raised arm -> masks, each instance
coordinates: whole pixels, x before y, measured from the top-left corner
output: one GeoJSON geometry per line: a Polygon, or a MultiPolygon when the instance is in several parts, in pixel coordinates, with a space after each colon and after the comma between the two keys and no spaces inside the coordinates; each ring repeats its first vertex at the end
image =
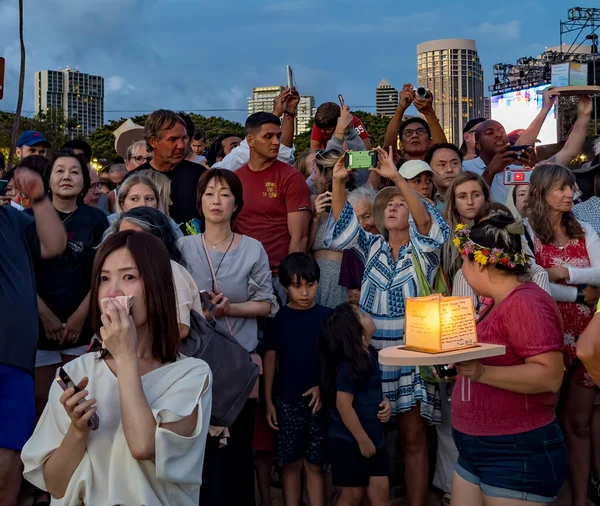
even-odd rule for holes
{"type": "Polygon", "coordinates": [[[537,116],[517,140],[516,145],[534,145],[547,116],[552,108],[555,97],[551,94],[555,87],[550,87],[544,90],[542,108],[537,116]]]}
{"type": "Polygon", "coordinates": [[[446,143],[447,139],[436,114],[433,108],[434,95],[430,90],[425,98],[415,97],[414,102],[415,108],[423,115],[429,126],[431,133],[431,139],[432,145],[446,143]]]}
{"type": "Polygon", "coordinates": [[[555,155],[555,160],[557,164],[568,166],[573,159],[581,152],[585,141],[590,120],[593,109],[593,104],[590,96],[580,96],[577,109],[578,113],[577,118],[562,149],[555,155]]]}
{"type": "Polygon", "coordinates": [[[293,146],[293,142],[295,130],[295,121],[297,112],[297,108],[300,98],[299,93],[294,89],[286,87],[281,94],[274,99],[274,114],[279,117],[283,116],[282,125],[282,129],[281,144],[290,148],[293,146]]]}
{"type": "Polygon", "coordinates": [[[369,169],[377,173],[382,177],[390,179],[400,190],[405,200],[409,211],[414,221],[418,231],[422,235],[428,235],[431,228],[432,220],[428,210],[421,196],[412,189],[408,184],[405,178],[400,175],[393,161],[393,151],[390,147],[387,153],[382,148],[377,148],[379,155],[379,167],[369,169]]]}
{"type": "Polygon", "coordinates": [[[384,141],[384,150],[391,146],[395,155],[397,151],[397,140],[400,127],[405,112],[410,106],[415,98],[415,94],[411,84],[405,84],[400,92],[399,104],[386,130],[384,141]]]}
{"type": "Polygon", "coordinates": [[[67,242],[66,232],[62,223],[50,200],[45,196],[44,187],[41,177],[35,172],[25,168],[16,169],[15,178],[15,183],[20,190],[32,203],[32,207],[35,220],[36,231],[39,239],[41,255],[42,258],[52,258],[62,254],[66,246],[67,242]]]}

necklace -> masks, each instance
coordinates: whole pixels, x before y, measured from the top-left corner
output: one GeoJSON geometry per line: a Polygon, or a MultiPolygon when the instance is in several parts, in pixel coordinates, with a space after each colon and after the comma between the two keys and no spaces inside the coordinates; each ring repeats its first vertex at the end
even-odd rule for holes
{"type": "MultiPolygon", "coordinates": [[[[211,241],[206,238],[206,234],[205,232],[204,237],[212,246],[212,250],[216,250],[218,245],[224,242],[228,239],[229,239],[229,236],[226,237],[220,241],[219,241],[215,243],[211,241]]],[[[234,233],[233,236],[235,235],[234,233]]]]}
{"type": "Polygon", "coordinates": [[[69,213],[68,214],[62,221],[63,224],[67,222],[74,214],[79,208],[78,206],[77,208],[69,213]]]}

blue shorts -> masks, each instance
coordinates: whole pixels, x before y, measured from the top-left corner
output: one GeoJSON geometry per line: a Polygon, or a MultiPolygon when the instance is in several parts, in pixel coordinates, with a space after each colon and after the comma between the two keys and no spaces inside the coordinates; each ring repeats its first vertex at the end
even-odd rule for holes
{"type": "Polygon", "coordinates": [[[568,460],[567,451],[562,432],[556,421],[546,426],[520,434],[496,436],[470,436],[453,429],[453,436],[459,455],[455,470],[464,479],[480,487],[483,494],[492,497],[508,498],[536,502],[551,503],[558,494],[566,478],[568,471],[568,460]]]}
{"type": "Polygon", "coordinates": [[[310,396],[299,401],[291,402],[284,400],[277,400],[277,417],[279,429],[276,442],[277,458],[284,464],[289,464],[305,458],[311,464],[322,466],[325,462],[327,422],[322,410],[314,414],[309,406],[310,396]]]}
{"type": "Polygon", "coordinates": [[[34,399],[34,379],[28,372],[23,369],[10,365],[0,363],[0,448],[20,451],[32,434],[35,425],[36,413],[34,399]]]}

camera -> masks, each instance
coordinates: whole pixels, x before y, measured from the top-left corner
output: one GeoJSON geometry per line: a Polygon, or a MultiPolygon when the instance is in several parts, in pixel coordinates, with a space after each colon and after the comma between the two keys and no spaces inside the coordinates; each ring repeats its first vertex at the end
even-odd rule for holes
{"type": "Polygon", "coordinates": [[[427,88],[423,87],[413,87],[416,97],[421,98],[425,98],[429,95],[429,91],[427,88]]]}

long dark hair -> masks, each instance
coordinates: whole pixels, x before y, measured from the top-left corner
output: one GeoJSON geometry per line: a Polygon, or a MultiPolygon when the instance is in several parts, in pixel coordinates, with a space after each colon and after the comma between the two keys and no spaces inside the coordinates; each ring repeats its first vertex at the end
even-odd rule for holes
{"type": "MultiPolygon", "coordinates": [[[[91,290],[91,324],[94,331],[98,336],[102,324],[100,318],[101,314],[98,295],[102,268],[108,256],[119,249],[126,248],[132,256],[144,285],[148,331],[152,341],[152,357],[162,363],[174,362],[177,358],[180,339],[177,315],[177,304],[172,271],[169,256],[165,247],[159,239],[149,233],[128,230],[109,236],[101,245],[96,254],[93,267],[91,290]]],[[[110,353],[106,350],[102,350],[101,357],[106,358],[110,353]]]]}
{"type": "Polygon", "coordinates": [[[354,378],[364,378],[371,370],[371,360],[364,347],[362,327],[356,312],[355,306],[349,303],[345,303],[336,307],[322,322],[320,333],[321,375],[322,384],[326,402],[331,406],[335,406],[336,378],[338,369],[341,363],[347,363],[351,368],[354,378]]]}
{"type": "Polygon", "coordinates": [[[111,226],[111,232],[115,233],[119,232],[121,226],[124,221],[128,221],[136,226],[160,239],[165,246],[169,254],[170,259],[185,267],[186,265],[178,245],[178,240],[171,223],[168,217],[163,213],[157,209],[146,207],[138,207],[126,212],[121,213],[116,221],[111,226]]]}
{"type": "MultiPolygon", "coordinates": [[[[550,209],[546,201],[546,197],[557,183],[573,187],[576,182],[574,174],[566,167],[556,164],[538,164],[532,172],[526,207],[529,222],[535,234],[543,244],[551,244],[555,239],[553,230],[548,219],[550,209]]],[[[564,228],[568,238],[572,239],[585,237],[585,233],[572,211],[562,213],[561,224],[564,228]]]]}

